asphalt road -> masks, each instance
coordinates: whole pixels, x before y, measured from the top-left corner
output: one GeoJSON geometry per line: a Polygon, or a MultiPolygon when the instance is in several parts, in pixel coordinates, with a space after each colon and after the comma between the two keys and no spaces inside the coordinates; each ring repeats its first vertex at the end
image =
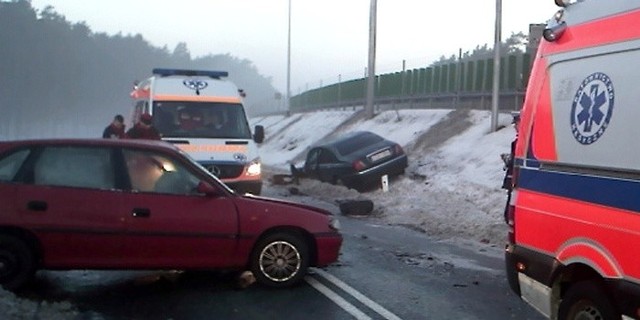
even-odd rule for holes
{"type": "MultiPolygon", "coordinates": [[[[371,218],[341,216],[345,240],[339,262],[325,269],[312,269],[301,285],[288,289],[268,289],[255,284],[244,289],[238,288],[236,274],[215,272],[96,271],[40,272],[34,285],[20,295],[30,299],[50,302],[69,301],[81,311],[73,319],[352,319],[544,319],[511,292],[504,277],[502,248],[478,243],[455,243],[440,241],[422,233],[405,227],[382,225],[371,218]]],[[[336,205],[316,201],[310,197],[288,197],[288,199],[314,204],[338,212],[336,205]]],[[[272,186],[264,194],[279,197],[287,192],[272,186]]]]}

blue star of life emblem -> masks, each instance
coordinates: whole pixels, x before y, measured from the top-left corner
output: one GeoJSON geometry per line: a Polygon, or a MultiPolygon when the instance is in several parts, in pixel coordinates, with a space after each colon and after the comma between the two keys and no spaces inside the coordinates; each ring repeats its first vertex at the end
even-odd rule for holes
{"type": "Polygon", "coordinates": [[[196,80],[191,79],[187,80],[184,80],[183,83],[186,87],[192,90],[199,91],[207,87],[208,85],[209,84],[205,81],[201,80],[196,80]]]}
{"type": "Polygon", "coordinates": [[[592,144],[602,136],[609,124],[611,118],[614,105],[614,88],[611,79],[604,73],[597,72],[588,76],[583,80],[574,97],[571,110],[571,128],[574,138],[580,143],[584,145],[592,144]]]}
{"type": "Polygon", "coordinates": [[[241,153],[234,153],[233,156],[235,160],[242,163],[246,162],[247,158],[247,156],[245,154],[241,153]]]}

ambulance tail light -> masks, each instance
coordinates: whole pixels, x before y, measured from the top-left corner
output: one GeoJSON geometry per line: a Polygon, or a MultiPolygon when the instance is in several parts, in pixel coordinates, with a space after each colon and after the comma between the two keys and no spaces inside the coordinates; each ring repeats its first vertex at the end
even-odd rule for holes
{"type": "Polygon", "coordinates": [[[515,233],[515,206],[516,200],[518,196],[518,192],[517,188],[518,184],[520,168],[520,165],[517,164],[518,160],[516,158],[516,164],[513,170],[511,184],[512,182],[511,189],[511,195],[509,198],[509,203],[507,204],[507,208],[504,219],[505,217],[506,222],[510,228],[510,233],[515,233]]]}
{"type": "Polygon", "coordinates": [[[515,167],[513,171],[511,190],[510,191],[510,195],[508,198],[509,203],[507,205],[506,211],[504,215],[505,221],[509,227],[510,232],[515,232],[515,205],[518,194],[518,190],[516,189],[518,176],[518,167],[515,167]]]}
{"type": "Polygon", "coordinates": [[[510,203],[507,209],[507,213],[505,219],[506,217],[506,222],[509,226],[509,227],[513,228],[515,224],[515,213],[514,215],[515,210],[515,206],[511,204],[510,203]]]}
{"type": "Polygon", "coordinates": [[[515,244],[516,239],[515,220],[515,206],[514,206],[510,204],[507,209],[506,216],[505,218],[507,221],[508,226],[507,241],[508,244],[515,244]]]}
{"type": "Polygon", "coordinates": [[[566,21],[562,20],[564,12],[563,10],[559,10],[554,16],[547,24],[546,28],[544,29],[543,34],[544,39],[550,42],[557,41],[564,33],[566,29],[566,21]]]}

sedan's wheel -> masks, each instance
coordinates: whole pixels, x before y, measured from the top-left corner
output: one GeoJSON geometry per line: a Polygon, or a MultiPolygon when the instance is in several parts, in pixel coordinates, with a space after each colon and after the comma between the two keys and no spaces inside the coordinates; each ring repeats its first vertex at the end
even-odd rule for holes
{"type": "Polygon", "coordinates": [[[611,304],[607,296],[603,291],[601,287],[592,282],[580,282],[571,286],[563,298],[560,304],[558,315],[558,320],[597,320],[620,319],[620,315],[611,304]]]}
{"type": "Polygon", "coordinates": [[[308,252],[308,248],[305,242],[298,237],[292,235],[287,233],[278,233],[269,236],[261,240],[255,249],[252,257],[251,268],[258,282],[262,284],[274,287],[283,287],[292,285],[300,281],[306,273],[309,263],[308,252]]]}
{"type": "Polygon", "coordinates": [[[35,258],[32,251],[23,241],[15,237],[6,235],[0,235],[0,283],[6,290],[14,290],[19,288],[31,279],[35,271],[35,258]]]}

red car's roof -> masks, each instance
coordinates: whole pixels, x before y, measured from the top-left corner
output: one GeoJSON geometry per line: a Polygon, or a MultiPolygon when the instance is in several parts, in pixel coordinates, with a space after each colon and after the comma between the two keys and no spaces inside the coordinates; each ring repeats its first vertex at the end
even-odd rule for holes
{"type": "Polygon", "coordinates": [[[172,150],[177,151],[178,149],[171,144],[163,141],[155,140],[127,139],[111,139],[96,138],[92,139],[38,139],[22,140],[0,141],[0,152],[9,149],[21,146],[46,145],[67,145],[90,146],[130,146],[157,149],[172,150]]]}

